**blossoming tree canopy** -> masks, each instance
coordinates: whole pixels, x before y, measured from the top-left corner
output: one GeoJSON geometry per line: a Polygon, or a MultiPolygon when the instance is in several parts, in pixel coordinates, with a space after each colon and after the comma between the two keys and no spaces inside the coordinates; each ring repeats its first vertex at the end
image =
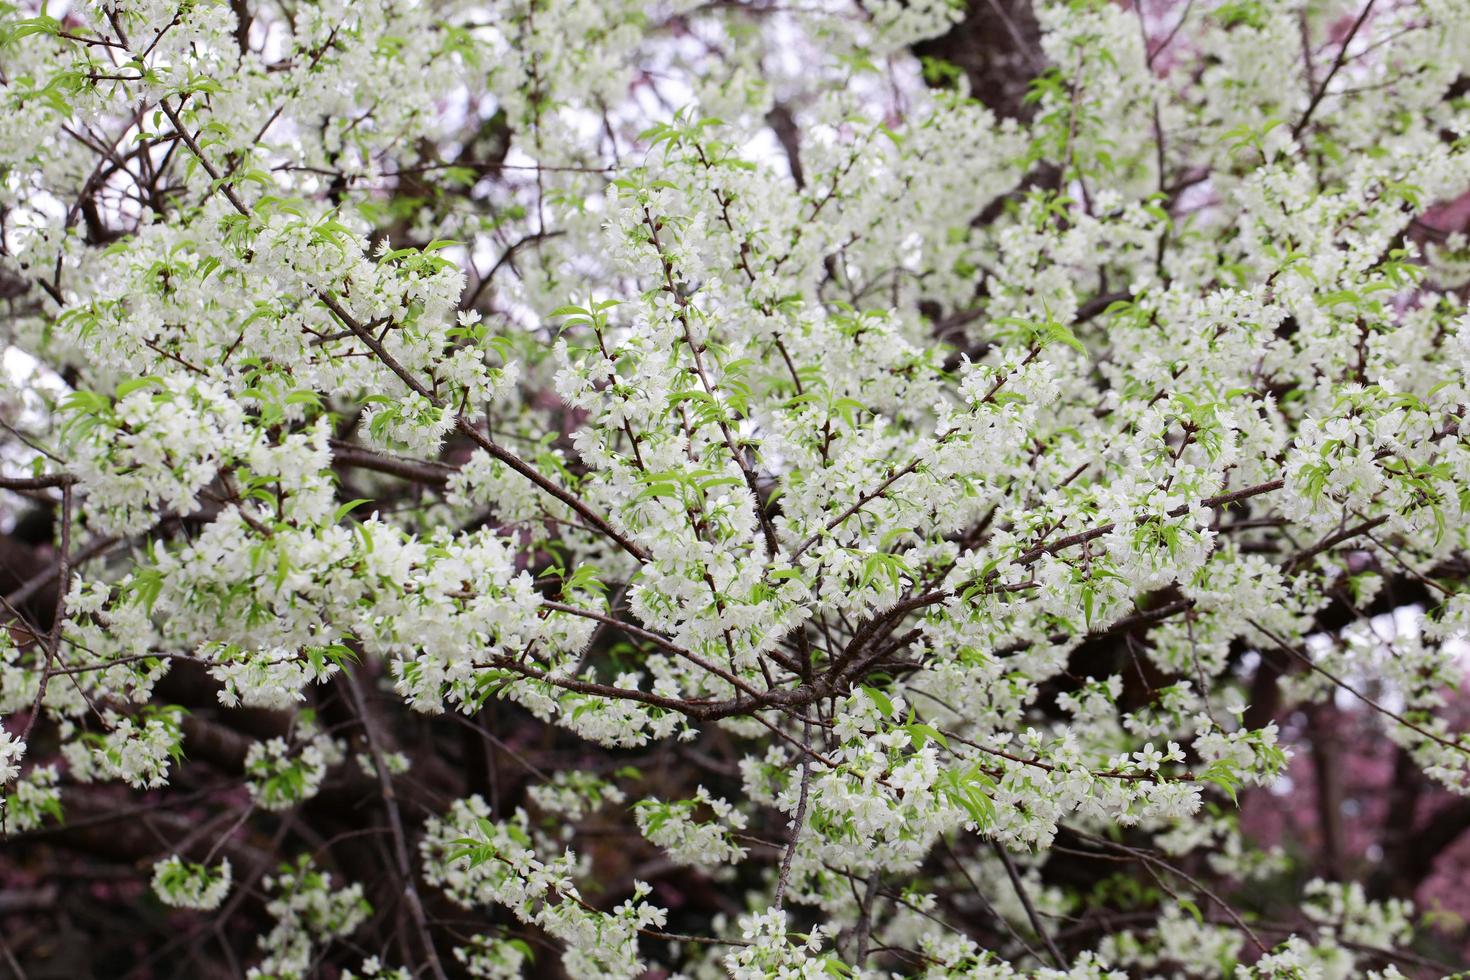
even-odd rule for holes
{"type": "MultiPolygon", "coordinates": [[[[1,620],[0,877],[31,886],[93,876],[113,909],[90,938],[96,961],[70,975],[309,977],[1401,977],[1452,973],[1463,953],[1410,903],[1419,877],[1391,851],[1264,847],[1237,820],[1243,802],[1303,793],[1282,775],[1293,751],[1328,752],[1327,712],[1363,718],[1397,758],[1395,785],[1466,812],[1470,743],[1454,691],[1466,674],[1470,238],[1470,3],[1465,0],[651,0],[14,0],[0,4],[0,346],[1,620]]],[[[60,927],[40,902],[7,962],[43,962],[24,935],[60,927]]],[[[1332,764],[1317,767],[1323,826],[1344,819],[1332,764]]]]}

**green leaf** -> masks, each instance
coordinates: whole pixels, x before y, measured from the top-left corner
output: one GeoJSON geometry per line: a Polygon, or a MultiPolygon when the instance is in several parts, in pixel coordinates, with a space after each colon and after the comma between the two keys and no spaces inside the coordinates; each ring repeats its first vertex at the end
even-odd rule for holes
{"type": "Polygon", "coordinates": [[[355,500],[345,503],[336,509],[332,523],[334,524],[338,523],[352,511],[357,507],[363,504],[372,502],[372,498],[360,498],[355,500]]]}
{"type": "Polygon", "coordinates": [[[144,376],[119,383],[115,392],[116,399],[120,401],[135,391],[154,385],[163,385],[162,379],[155,376],[144,376]]]}
{"type": "Polygon", "coordinates": [[[1208,782],[1218,787],[1230,797],[1233,803],[1238,805],[1237,790],[1240,784],[1240,778],[1233,763],[1224,759],[1218,759],[1211,763],[1204,772],[1198,778],[1202,781],[1208,782]]]}

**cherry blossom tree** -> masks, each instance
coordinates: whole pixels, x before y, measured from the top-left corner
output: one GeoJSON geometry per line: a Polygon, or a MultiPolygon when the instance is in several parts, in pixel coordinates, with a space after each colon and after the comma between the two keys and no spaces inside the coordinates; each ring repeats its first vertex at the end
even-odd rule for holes
{"type": "Polygon", "coordinates": [[[1470,824],[1470,724],[1462,695],[1470,614],[1470,314],[1470,1],[1426,0],[14,0],[0,4],[0,528],[0,961],[17,976],[380,977],[1322,978],[1447,976],[1464,965],[1464,941],[1443,901],[1421,902],[1470,824]]]}

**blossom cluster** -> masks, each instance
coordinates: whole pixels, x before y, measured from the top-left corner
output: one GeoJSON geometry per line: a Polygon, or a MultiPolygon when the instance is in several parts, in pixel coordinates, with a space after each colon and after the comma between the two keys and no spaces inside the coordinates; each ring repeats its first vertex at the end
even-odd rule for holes
{"type": "Polygon", "coordinates": [[[1043,978],[1395,976],[1425,961],[1412,904],[1388,863],[1361,882],[1251,840],[1234,815],[1242,795],[1290,793],[1285,725],[1329,705],[1363,709],[1399,755],[1404,784],[1470,797],[1470,733],[1456,713],[1470,627],[1470,327],[1465,196],[1470,193],[1470,1],[819,0],[792,5],[625,0],[426,0],[416,3],[103,0],[0,5],[0,294],[1,528],[27,507],[48,518],[43,565],[0,595],[0,832],[17,835],[120,809],[106,782],[157,795],[183,840],[141,844],[159,902],[204,915],[266,890],[249,977],[361,976],[514,977],[553,955],[567,976],[1043,978]],[[1031,61],[1027,97],[1011,106],[980,85],[986,29],[1031,61]]]}

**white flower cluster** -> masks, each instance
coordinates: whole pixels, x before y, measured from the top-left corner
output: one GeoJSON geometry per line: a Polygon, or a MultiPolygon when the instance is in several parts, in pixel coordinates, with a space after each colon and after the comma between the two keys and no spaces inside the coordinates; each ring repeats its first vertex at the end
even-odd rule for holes
{"type": "MultiPolygon", "coordinates": [[[[453,940],[456,969],[494,979],[538,969],[526,936],[555,943],[568,976],[1118,978],[1125,974],[1337,978],[1373,973],[1413,940],[1409,908],[1346,883],[1306,885],[1285,848],[1258,847],[1235,814],[1243,795],[1285,790],[1303,709],[1349,710],[1403,768],[1470,795],[1470,736],[1463,723],[1470,542],[1470,241],[1463,220],[1470,170],[1470,3],[841,0],[752,4],[667,0],[422,0],[410,3],[104,0],[0,3],[0,285],[9,313],[0,332],[0,528],[24,506],[53,513],[53,534],[0,597],[0,831],[27,832],[127,789],[179,800],[178,771],[215,767],[315,847],[313,800],[330,778],[381,788],[400,878],[415,874],[466,910],[496,909],[482,932],[453,940]],[[1232,899],[1290,907],[1295,934],[1255,943],[1245,917],[1220,916],[1199,874],[1232,899]],[[1093,861],[1128,867],[1105,887],[1051,866],[1093,861]]],[[[304,977],[367,917],[362,883],[334,882],[305,859],[275,877],[257,977],[304,977]]],[[[191,841],[152,874],[165,904],[211,911],[230,890],[230,864],[190,864],[191,841]]],[[[435,953],[401,944],[393,968],[357,949],[328,968],[349,977],[417,977],[435,953]]],[[[421,947],[450,935],[418,921],[421,947]]]]}
{"type": "Polygon", "coordinates": [[[575,822],[607,805],[623,804],[627,798],[623,790],[613,783],[600,778],[594,773],[577,770],[563,770],[553,774],[549,781],[529,786],[528,795],[537,808],[548,814],[555,814],[570,822],[575,822]]]}
{"type": "Polygon", "coordinates": [[[805,935],[789,933],[787,917],[782,911],[774,910],[753,914],[740,920],[741,937],[745,944],[734,948],[723,958],[728,975],[738,980],[759,980],[771,977],[811,980],[830,976],[832,968],[839,963],[830,953],[823,955],[824,933],[820,927],[805,935]]]}
{"type": "Polygon", "coordinates": [[[529,944],[520,939],[498,940],[478,935],[470,945],[455,947],[455,957],[464,967],[470,976],[483,980],[514,980],[524,975],[525,966],[533,958],[529,944]]]}
{"type": "Polygon", "coordinates": [[[294,746],[280,737],[252,744],[245,760],[246,779],[252,798],[257,805],[267,810],[280,811],[289,809],[315,796],[329,768],[341,762],[346,756],[340,741],[318,734],[302,739],[294,746]]]}
{"type": "Polygon", "coordinates": [[[110,709],[102,716],[106,733],[87,733],[81,740],[64,745],[63,752],[68,762],[68,771],[73,778],[87,782],[97,779],[120,779],[135,788],[154,788],[167,785],[170,766],[181,758],[183,733],[181,727],[184,712],[181,708],[145,705],[136,717],[122,717],[110,709]]]}
{"type": "Polygon", "coordinates": [[[34,766],[5,788],[5,793],[0,799],[0,831],[6,834],[19,833],[40,827],[48,816],[59,822],[63,816],[60,794],[58,769],[55,765],[34,766]]]}
{"type": "Polygon", "coordinates": [[[152,883],[153,891],[163,903],[174,907],[208,911],[217,909],[229,891],[232,878],[231,863],[225,858],[215,867],[185,861],[176,854],[154,864],[152,883]]]}
{"type": "Polygon", "coordinates": [[[371,913],[360,884],[334,885],[332,875],[316,870],[308,856],[304,855],[293,864],[283,865],[279,874],[264,878],[261,885],[273,896],[267,904],[267,910],[277,924],[259,940],[264,957],[246,973],[249,980],[304,980],[311,972],[314,953],[321,944],[350,935],[371,913]]]}
{"type": "Polygon", "coordinates": [[[569,975],[580,980],[607,975],[636,977],[645,967],[639,955],[639,931],[664,925],[667,912],[642,900],[650,892],[647,884],[636,883],[632,896],[610,912],[599,911],[584,900],[574,880],[580,869],[572,850],[544,861],[539,855],[525,812],[519,810],[511,821],[491,821],[487,805],[478,796],[456,802],[445,820],[431,820],[422,845],[427,880],[443,889],[453,900],[469,909],[492,903],[506,908],[520,921],[536,925],[565,945],[562,963],[569,975]]]}
{"type": "Polygon", "coordinates": [[[746,848],[734,842],[731,835],[747,828],[747,818],[725,799],[712,797],[706,788],[700,785],[692,799],[669,802],[646,799],[636,805],[635,812],[639,830],[649,840],[663,849],[675,862],[705,868],[713,868],[740,861],[746,854],[746,848]],[[707,809],[713,819],[700,819],[695,814],[702,809],[707,809]]]}
{"type": "Polygon", "coordinates": [[[26,744],[0,727],[0,786],[6,786],[20,774],[20,760],[25,756],[26,744]]]}
{"type": "Polygon", "coordinates": [[[393,968],[384,966],[378,957],[372,956],[364,960],[360,967],[360,973],[350,970],[343,971],[343,980],[366,980],[366,978],[378,978],[378,980],[412,980],[412,974],[405,968],[393,968]]]}

